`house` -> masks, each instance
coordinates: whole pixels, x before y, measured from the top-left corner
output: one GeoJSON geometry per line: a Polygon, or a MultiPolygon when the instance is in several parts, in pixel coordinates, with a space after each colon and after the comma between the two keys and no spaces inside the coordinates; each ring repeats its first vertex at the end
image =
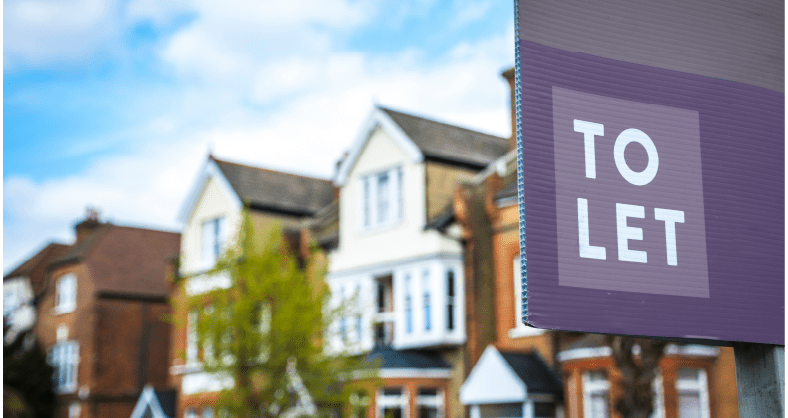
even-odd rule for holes
{"type": "Polygon", "coordinates": [[[378,106],[373,109],[345,158],[341,161],[334,181],[340,196],[336,213],[338,224],[336,247],[329,251],[329,269],[327,278],[335,303],[355,304],[355,311],[339,319],[327,344],[328,349],[349,351],[382,360],[379,376],[384,385],[366,400],[368,417],[395,416],[424,416],[459,417],[465,414],[456,394],[465,376],[466,324],[474,319],[466,317],[463,246],[456,227],[440,230],[429,226],[452,204],[454,183],[470,178],[505,153],[508,147],[506,139],[473,131],[378,106]]]}
{"type": "MultiPolygon", "coordinates": [[[[209,156],[199,174],[183,206],[180,217],[183,226],[179,275],[184,283],[175,290],[173,301],[174,306],[182,306],[188,297],[205,293],[213,289],[230,287],[230,276],[207,274],[238,230],[244,207],[248,208],[253,222],[258,227],[275,224],[281,227],[289,244],[304,256],[308,250],[309,230],[306,225],[314,219],[325,219],[323,223],[318,222],[320,235],[315,238],[324,245],[330,245],[335,239],[335,227],[330,220],[331,204],[337,195],[331,181],[244,165],[209,156]]],[[[170,384],[179,393],[175,416],[190,418],[201,416],[207,418],[216,416],[215,405],[218,401],[218,391],[234,384],[231,379],[216,377],[204,371],[201,365],[201,354],[195,330],[197,317],[196,312],[180,309],[175,312],[174,342],[171,353],[170,384]]]]}
{"type": "Polygon", "coordinates": [[[76,241],[68,246],[51,244],[6,276],[10,281],[19,276],[29,278],[33,292],[37,294],[35,333],[54,368],[54,387],[58,397],[57,418],[91,418],[129,416],[145,384],[166,385],[170,327],[163,317],[169,312],[167,280],[172,271],[172,259],[179,251],[179,234],[170,232],[116,225],[99,221],[96,211],[89,211],[86,219],[76,225],[76,241]]]}
{"type": "MultiPolygon", "coordinates": [[[[621,377],[612,355],[612,349],[604,335],[540,330],[526,326],[521,322],[522,294],[516,152],[511,151],[457,188],[452,213],[445,214],[438,226],[445,229],[458,225],[464,238],[466,263],[465,280],[474,290],[467,293],[466,310],[477,319],[468,331],[468,352],[472,360],[469,374],[461,389],[460,400],[470,408],[472,418],[480,416],[564,417],[579,418],[618,417],[613,407],[621,394],[617,384],[621,377]],[[527,377],[544,372],[545,366],[561,377],[563,392],[544,390],[544,382],[529,381],[527,377]]],[[[738,409],[733,350],[729,347],[715,347],[693,344],[668,344],[659,365],[659,372],[653,383],[655,399],[653,418],[712,417],[738,417],[738,409]]],[[[510,84],[514,96],[514,69],[502,73],[510,84]]]]}
{"type": "Polygon", "coordinates": [[[45,289],[48,265],[55,259],[61,256],[69,249],[68,245],[56,243],[50,243],[3,277],[3,321],[11,327],[7,335],[7,340],[13,339],[19,331],[30,329],[34,327],[36,319],[35,305],[42,296],[45,289]]]}

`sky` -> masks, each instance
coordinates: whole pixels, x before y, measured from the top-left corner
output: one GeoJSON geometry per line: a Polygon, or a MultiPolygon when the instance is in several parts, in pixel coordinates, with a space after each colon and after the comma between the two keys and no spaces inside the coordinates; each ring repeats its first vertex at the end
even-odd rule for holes
{"type": "Polygon", "coordinates": [[[101,219],[118,224],[179,231],[177,215],[209,153],[234,162],[331,179],[336,162],[352,143],[375,104],[501,136],[510,136],[509,90],[500,73],[514,64],[514,23],[512,2],[485,0],[325,0],[239,1],[191,0],[5,0],[3,11],[3,270],[5,274],[50,242],[73,242],[73,225],[84,218],[87,206],[98,209],[101,219]]]}

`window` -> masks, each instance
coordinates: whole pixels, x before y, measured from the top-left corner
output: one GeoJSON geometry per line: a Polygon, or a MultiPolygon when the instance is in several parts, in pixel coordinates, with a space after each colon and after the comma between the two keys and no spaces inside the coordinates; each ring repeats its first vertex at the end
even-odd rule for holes
{"type": "Polygon", "coordinates": [[[56,302],[55,311],[58,313],[63,313],[72,312],[76,309],[77,281],[76,276],[72,274],[66,274],[59,278],[56,285],[56,302]]]}
{"type": "Polygon", "coordinates": [[[207,407],[203,409],[202,418],[214,418],[215,416],[213,408],[209,407],[207,407]]]}
{"type": "Polygon", "coordinates": [[[455,279],[453,270],[449,270],[447,273],[447,280],[446,284],[447,288],[447,317],[446,321],[447,330],[452,331],[454,328],[454,322],[455,288],[455,279]]]}
{"type": "Polygon", "coordinates": [[[361,178],[361,197],[362,203],[361,207],[363,223],[363,229],[366,230],[393,225],[402,220],[404,216],[403,178],[401,166],[391,169],[371,174],[361,178]]]}
{"type": "Polygon", "coordinates": [[[423,287],[424,295],[423,293],[424,309],[424,321],[425,331],[430,331],[431,327],[431,306],[429,286],[429,271],[424,271],[423,282],[423,287]]]}
{"type": "Polygon", "coordinates": [[[522,322],[522,307],[524,301],[522,291],[522,286],[523,282],[520,253],[519,253],[514,256],[512,261],[514,305],[514,327],[509,330],[509,338],[516,338],[542,334],[543,330],[527,326],[522,322]]]}
{"type": "Polygon", "coordinates": [[[72,402],[69,406],[68,410],[68,414],[69,418],[79,418],[79,417],[81,413],[81,406],[79,402],[72,402]]]}
{"type": "Polygon", "coordinates": [[[609,404],[608,395],[610,387],[610,383],[608,382],[605,370],[598,370],[583,373],[583,394],[584,418],[605,418],[609,417],[609,404]]]}
{"type": "Polygon", "coordinates": [[[402,418],[406,416],[406,410],[408,407],[408,402],[407,395],[404,394],[402,388],[385,388],[378,392],[377,407],[377,418],[402,418]]]}
{"type": "Polygon", "coordinates": [[[185,418],[197,418],[197,416],[196,411],[192,408],[190,408],[185,411],[185,418]]]}
{"type": "Polygon", "coordinates": [[[198,351],[198,345],[197,326],[198,316],[196,311],[193,311],[188,314],[187,323],[187,336],[186,359],[187,363],[193,363],[197,361],[198,351]]]}
{"type": "Polygon", "coordinates": [[[224,217],[218,217],[213,219],[203,222],[202,229],[202,260],[206,266],[213,266],[213,265],[221,254],[224,246],[224,241],[226,233],[226,222],[224,217]]]}
{"type": "Polygon", "coordinates": [[[412,307],[412,299],[411,278],[410,274],[405,276],[405,303],[406,325],[406,331],[408,334],[412,333],[413,318],[412,307]]]}
{"type": "Polygon", "coordinates": [[[680,368],[677,371],[676,387],[678,396],[678,418],[710,418],[708,385],[705,370],[701,369],[680,368]]]}
{"type": "Polygon", "coordinates": [[[69,393],[75,391],[77,386],[77,375],[79,360],[79,343],[76,341],[64,341],[53,346],[49,353],[49,361],[54,369],[53,374],[53,385],[56,392],[61,393],[69,393]]]}
{"type": "Polygon", "coordinates": [[[434,388],[423,388],[419,389],[416,401],[418,414],[418,418],[438,418],[443,416],[443,406],[442,397],[438,390],[434,388]]]}

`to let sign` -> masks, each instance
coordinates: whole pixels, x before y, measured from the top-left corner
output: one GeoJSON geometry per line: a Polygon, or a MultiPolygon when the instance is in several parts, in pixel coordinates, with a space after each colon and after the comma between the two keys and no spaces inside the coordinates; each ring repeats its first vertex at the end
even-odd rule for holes
{"type": "MultiPolygon", "coordinates": [[[[526,320],[536,327],[607,333],[784,344],[784,140],[782,13],[706,0],[690,4],[678,1],[621,3],[609,0],[594,2],[519,1],[519,61],[520,127],[524,237],[521,243],[527,266],[526,320]]],[[[779,1],[759,6],[783,10],[779,1]]]]}

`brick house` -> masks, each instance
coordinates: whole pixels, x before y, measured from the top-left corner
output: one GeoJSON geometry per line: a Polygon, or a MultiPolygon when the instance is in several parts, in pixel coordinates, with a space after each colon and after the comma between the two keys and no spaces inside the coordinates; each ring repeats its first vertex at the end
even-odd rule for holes
{"type": "MultiPolygon", "coordinates": [[[[315,238],[323,247],[335,243],[335,227],[328,216],[337,193],[330,181],[260,168],[226,161],[209,156],[194,183],[181,211],[180,220],[183,224],[179,274],[183,281],[173,292],[173,306],[183,306],[188,297],[232,285],[228,276],[205,274],[212,268],[227,244],[238,232],[244,206],[248,207],[254,224],[258,226],[275,223],[281,227],[289,245],[306,257],[310,235],[308,226],[314,221],[319,225],[315,238]]],[[[179,393],[175,410],[175,417],[194,418],[199,417],[210,418],[216,416],[215,404],[218,400],[218,391],[234,384],[232,380],[217,378],[204,371],[201,365],[202,350],[197,346],[195,327],[197,315],[185,308],[174,311],[176,325],[173,329],[173,344],[170,352],[171,362],[169,369],[171,387],[179,393]]]]}
{"type": "Polygon", "coordinates": [[[4,284],[16,277],[28,277],[37,296],[35,333],[55,369],[53,382],[58,398],[57,418],[90,418],[128,416],[145,385],[166,386],[170,328],[163,316],[169,313],[167,280],[172,271],[172,262],[179,250],[179,234],[100,222],[95,211],[89,211],[87,218],[76,225],[76,241],[71,245],[51,244],[5,277],[4,284]]]}
{"type": "MultiPolygon", "coordinates": [[[[468,313],[475,312],[476,324],[469,327],[468,350],[472,359],[472,369],[462,388],[461,399],[470,409],[470,416],[500,416],[522,408],[521,417],[561,416],[579,418],[618,417],[613,406],[620,395],[616,382],[620,374],[614,363],[611,349],[603,335],[582,333],[539,330],[525,326],[519,319],[522,303],[520,265],[519,218],[517,202],[516,155],[512,138],[512,150],[455,191],[454,213],[445,215],[444,228],[455,222],[461,226],[465,240],[466,282],[475,289],[468,295],[468,313]],[[536,355],[560,375],[563,382],[563,393],[550,396],[543,390],[531,391],[535,386],[516,376],[526,374],[527,364],[507,360],[515,355],[525,356],[536,355]],[[505,390],[519,385],[523,390],[517,393],[505,390]],[[507,381],[501,375],[508,375],[511,379],[507,381]]],[[[669,344],[661,361],[659,373],[653,384],[655,397],[654,418],[713,417],[738,417],[738,407],[733,349],[729,347],[669,344]]],[[[514,90],[514,69],[502,73],[514,90]]]]}
{"type": "Polygon", "coordinates": [[[380,360],[382,387],[363,396],[367,417],[462,417],[465,412],[456,395],[466,373],[466,324],[474,319],[466,316],[463,247],[456,228],[432,228],[451,203],[454,183],[470,178],[506,152],[508,140],[377,106],[372,111],[347,155],[340,163],[334,182],[340,190],[337,245],[328,252],[329,268],[327,280],[335,300],[357,304],[356,312],[338,320],[327,344],[328,349],[346,350],[380,360]]]}

